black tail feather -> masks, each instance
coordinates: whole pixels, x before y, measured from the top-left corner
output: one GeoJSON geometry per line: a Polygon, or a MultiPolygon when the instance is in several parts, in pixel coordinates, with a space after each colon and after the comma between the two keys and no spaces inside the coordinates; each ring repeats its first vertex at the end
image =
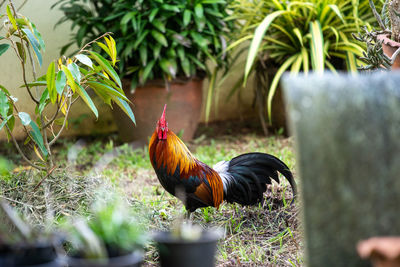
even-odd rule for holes
{"type": "Polygon", "coordinates": [[[285,176],[291,186],[294,198],[297,194],[297,188],[291,172],[287,165],[282,161],[274,156],[263,153],[247,153],[233,158],[229,163],[228,172],[233,178],[225,192],[225,200],[229,202],[235,202],[244,205],[255,205],[262,201],[264,192],[266,191],[266,184],[271,184],[271,179],[272,179],[279,183],[278,171],[284,176],[285,176]]]}

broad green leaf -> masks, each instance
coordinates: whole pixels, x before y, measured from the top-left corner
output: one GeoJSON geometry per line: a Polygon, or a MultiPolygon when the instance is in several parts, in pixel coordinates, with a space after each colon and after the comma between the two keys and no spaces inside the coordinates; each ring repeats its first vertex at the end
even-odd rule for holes
{"type": "Polygon", "coordinates": [[[5,119],[4,118],[0,125],[0,131],[10,119],[10,118],[14,116],[10,115],[6,117],[4,117],[5,119]]]}
{"type": "Polygon", "coordinates": [[[57,91],[55,85],[55,65],[54,61],[52,61],[49,66],[47,72],[46,78],[48,93],[49,91],[50,100],[52,103],[53,105],[56,101],[57,97],[57,91]]]}
{"type": "Polygon", "coordinates": [[[155,19],[152,23],[160,32],[165,33],[166,30],[165,25],[161,20],[156,19],[156,21],[155,19]]]}
{"type": "Polygon", "coordinates": [[[111,97],[116,104],[126,113],[135,125],[136,125],[135,117],[133,113],[131,108],[127,102],[117,97],[112,95],[111,97]]]}
{"type": "Polygon", "coordinates": [[[139,37],[138,37],[133,46],[134,49],[138,49],[136,48],[141,44],[144,39],[148,34],[151,31],[147,30],[144,30],[139,37]]]}
{"type": "Polygon", "coordinates": [[[142,76],[140,77],[141,79],[141,83],[145,83],[146,82],[148,77],[152,70],[155,63],[155,60],[153,60],[149,62],[144,69],[143,72],[142,76]]]}
{"type": "Polygon", "coordinates": [[[129,101],[129,100],[125,95],[118,91],[113,88],[112,87],[102,83],[94,81],[88,81],[87,84],[91,87],[104,92],[107,94],[115,95],[116,96],[125,100],[125,101],[129,101]]]}
{"type": "Polygon", "coordinates": [[[154,19],[159,10],[159,8],[156,8],[152,10],[149,16],[149,20],[151,23],[154,19]]]}
{"type": "Polygon", "coordinates": [[[276,18],[288,12],[282,10],[280,11],[276,11],[272,13],[265,17],[258,27],[256,28],[253,39],[250,46],[246,62],[245,69],[244,84],[246,84],[250,71],[253,65],[253,64],[258,52],[258,50],[266,32],[271,24],[275,19],[276,18]]]}
{"type": "Polygon", "coordinates": [[[83,54],[78,54],[76,55],[75,56],[75,57],[78,61],[87,66],[91,68],[93,68],[93,64],[90,58],[87,56],[83,54]]]}
{"type": "Polygon", "coordinates": [[[163,4],[161,7],[165,10],[176,12],[180,12],[180,8],[179,10],[178,6],[174,5],[163,4]]]}
{"type": "Polygon", "coordinates": [[[55,84],[56,90],[59,95],[61,95],[63,91],[66,84],[67,80],[65,73],[62,71],[58,71],[56,78],[56,80],[55,84]]]}
{"type": "Polygon", "coordinates": [[[188,58],[184,57],[185,58],[181,59],[181,65],[184,72],[187,77],[190,77],[191,74],[190,69],[191,65],[190,67],[190,62],[188,58]]]}
{"type": "Polygon", "coordinates": [[[169,74],[173,77],[175,77],[177,72],[177,68],[175,60],[171,59],[161,59],[160,61],[160,65],[164,72],[168,73],[169,74]]]}
{"type": "Polygon", "coordinates": [[[98,111],[92,100],[83,87],[77,83],[76,84],[76,91],[84,101],[87,105],[92,111],[95,115],[97,119],[98,117],[98,111]]]}
{"type": "Polygon", "coordinates": [[[73,77],[69,69],[64,65],[62,65],[61,68],[64,73],[65,73],[67,81],[67,83],[71,88],[74,93],[77,91],[77,87],[73,77]]]}
{"type": "Polygon", "coordinates": [[[0,44],[0,56],[6,52],[10,46],[9,44],[0,44]]]}
{"type": "Polygon", "coordinates": [[[159,57],[162,46],[160,43],[157,43],[153,48],[153,57],[156,59],[160,58],[159,57]]]}
{"type": "Polygon", "coordinates": [[[4,92],[2,91],[0,91],[0,113],[1,117],[5,118],[7,116],[9,108],[9,103],[8,98],[4,92]]]}
{"type": "Polygon", "coordinates": [[[25,112],[19,112],[18,115],[23,125],[26,126],[30,124],[31,123],[31,119],[29,114],[25,112]]]}
{"type": "Polygon", "coordinates": [[[44,145],[43,137],[38,126],[37,125],[34,121],[31,121],[29,125],[31,126],[32,130],[30,133],[32,137],[34,142],[37,144],[43,155],[47,156],[48,154],[48,152],[44,145]]]}
{"type": "Polygon", "coordinates": [[[15,30],[19,30],[18,29],[15,18],[14,17],[12,13],[11,9],[9,5],[7,5],[6,10],[7,15],[9,20],[12,24],[12,25],[15,30]]]}
{"type": "Polygon", "coordinates": [[[156,41],[163,45],[164,47],[168,47],[168,43],[166,38],[165,38],[163,34],[162,34],[156,30],[152,30],[151,32],[152,36],[156,39],[156,41]]]}
{"type": "Polygon", "coordinates": [[[197,5],[196,3],[195,10],[195,15],[199,18],[203,18],[204,16],[204,12],[203,7],[199,2],[197,5]]]}
{"type": "Polygon", "coordinates": [[[24,47],[21,43],[22,42],[16,42],[17,48],[18,53],[21,58],[21,60],[22,58],[25,63],[26,60],[26,55],[24,47]]]}
{"type": "Polygon", "coordinates": [[[29,29],[22,29],[22,30],[26,35],[34,51],[40,66],[42,65],[42,56],[40,50],[40,45],[38,41],[33,34],[29,29]]]}
{"type": "Polygon", "coordinates": [[[145,66],[147,63],[147,46],[144,44],[139,47],[139,49],[140,59],[143,66],[145,66]]]}
{"type": "Polygon", "coordinates": [[[208,44],[208,40],[203,37],[203,35],[193,31],[189,33],[194,40],[196,44],[197,43],[201,48],[206,49],[207,49],[208,44]]]}
{"type": "Polygon", "coordinates": [[[183,24],[185,27],[190,23],[191,17],[191,11],[189,10],[185,10],[183,16],[183,24]]]}
{"type": "Polygon", "coordinates": [[[320,25],[318,21],[312,21],[314,22],[310,22],[311,44],[311,61],[314,72],[321,73],[324,71],[325,62],[324,43],[323,34],[320,25]]]}
{"type": "Polygon", "coordinates": [[[109,63],[109,62],[96,52],[91,51],[88,53],[90,53],[92,57],[106,72],[117,84],[121,89],[122,87],[121,82],[119,77],[118,75],[109,63]]]}
{"type": "MultiPolygon", "coordinates": [[[[41,97],[39,101],[39,105],[37,107],[37,113],[40,114],[42,113],[44,109],[48,102],[47,100],[49,99],[49,93],[47,87],[43,92],[41,97]]],[[[61,71],[59,71],[59,73],[64,73],[61,71]]]]}
{"type": "Polygon", "coordinates": [[[79,83],[81,79],[81,75],[78,65],[74,64],[76,63],[70,63],[72,64],[68,64],[68,66],[67,66],[75,80],[79,83]]]}

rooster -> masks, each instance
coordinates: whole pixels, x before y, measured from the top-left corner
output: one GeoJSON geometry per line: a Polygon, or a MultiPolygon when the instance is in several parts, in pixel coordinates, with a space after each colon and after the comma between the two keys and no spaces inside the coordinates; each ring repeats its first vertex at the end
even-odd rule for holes
{"type": "Polygon", "coordinates": [[[256,205],[263,201],[263,194],[267,188],[266,184],[271,184],[271,178],[279,183],[278,171],[285,176],[291,186],[294,198],[297,195],[296,186],[291,172],[285,163],[274,156],[263,153],[249,153],[240,155],[228,161],[222,161],[218,163],[212,168],[198,160],[193,156],[186,146],[168,127],[165,115],[166,109],[165,104],[162,115],[157,123],[155,131],[152,136],[149,145],[149,152],[152,165],[162,186],[171,194],[177,197],[184,203],[189,214],[198,208],[212,206],[218,208],[224,200],[230,203],[236,202],[242,205],[256,205]]]}

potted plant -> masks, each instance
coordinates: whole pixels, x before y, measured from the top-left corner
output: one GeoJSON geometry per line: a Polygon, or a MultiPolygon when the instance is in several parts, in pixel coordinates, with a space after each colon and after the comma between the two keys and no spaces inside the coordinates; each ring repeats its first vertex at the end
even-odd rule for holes
{"type": "Polygon", "coordinates": [[[69,267],[92,267],[96,266],[125,267],[141,266],[143,255],[142,251],[146,241],[146,237],[143,224],[140,221],[140,215],[134,212],[132,208],[126,204],[120,198],[115,197],[111,198],[99,199],[93,206],[87,218],[79,218],[71,220],[66,220],[61,224],[66,234],[66,240],[67,254],[66,261],[69,267]]]}
{"type": "Polygon", "coordinates": [[[5,202],[4,201],[0,203],[1,226],[0,227],[0,266],[12,267],[17,266],[21,267],[25,266],[38,267],[61,267],[62,265],[59,259],[54,245],[58,239],[50,233],[34,229],[27,223],[21,217],[18,213],[5,202]]]}
{"type": "Polygon", "coordinates": [[[227,20],[232,20],[239,25],[240,30],[235,38],[237,41],[231,44],[227,49],[235,49],[240,53],[248,53],[245,61],[238,64],[245,67],[243,75],[233,90],[243,87],[251,73],[255,73],[255,96],[262,125],[266,134],[268,133],[267,120],[278,128],[286,125],[286,117],[275,113],[280,111],[284,113],[283,103],[279,85],[282,74],[286,71],[290,71],[293,76],[302,71],[307,73],[311,70],[322,73],[325,69],[332,71],[346,69],[350,71],[356,71],[357,67],[356,61],[356,55],[361,55],[363,50],[361,44],[351,39],[351,32],[357,31],[362,23],[367,23],[374,20],[368,6],[368,0],[359,0],[355,6],[351,0],[341,0],[325,1],[321,0],[279,1],[262,0],[264,1],[235,0],[230,7],[235,11],[227,20]],[[279,123],[275,115],[282,118],[279,123]],[[251,40],[249,46],[247,40],[251,40]]]}
{"type": "Polygon", "coordinates": [[[397,56],[400,52],[400,0],[386,0],[381,10],[381,14],[380,16],[372,0],[370,0],[369,3],[373,13],[380,28],[380,30],[370,30],[365,27],[363,32],[352,36],[357,40],[365,43],[367,48],[366,52],[363,53],[363,57],[359,58],[367,65],[360,67],[364,70],[377,69],[385,69],[387,70],[400,68],[400,57],[397,56]]]}
{"type": "Polygon", "coordinates": [[[183,139],[187,140],[192,137],[200,116],[202,101],[202,85],[203,77],[212,74],[205,60],[208,60],[220,67],[227,64],[228,58],[224,52],[226,45],[226,36],[233,28],[233,23],[223,21],[228,12],[228,0],[202,0],[190,1],[170,0],[166,1],[152,0],[119,0],[115,1],[107,0],[91,0],[87,1],[61,0],[56,3],[64,13],[61,23],[68,20],[72,21],[72,28],[77,27],[78,31],[72,36],[73,42],[80,43],[105,30],[112,32],[118,45],[117,49],[119,53],[119,72],[124,77],[123,86],[133,104],[133,109],[137,118],[137,128],[130,127],[125,124],[126,117],[117,115],[116,120],[123,140],[139,140],[146,141],[153,131],[155,121],[157,121],[159,109],[167,102],[172,118],[170,128],[184,130],[183,139]]]}
{"type": "Polygon", "coordinates": [[[162,267],[183,267],[187,266],[198,267],[211,267],[215,265],[215,255],[217,243],[222,236],[222,232],[218,229],[210,230],[203,230],[200,226],[189,223],[178,223],[177,226],[170,231],[156,232],[153,236],[159,254],[160,262],[162,267]]]}

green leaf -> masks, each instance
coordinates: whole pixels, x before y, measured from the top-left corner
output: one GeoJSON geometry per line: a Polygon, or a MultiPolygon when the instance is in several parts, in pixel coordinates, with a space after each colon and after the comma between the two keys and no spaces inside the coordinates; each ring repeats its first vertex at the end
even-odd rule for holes
{"type": "Polygon", "coordinates": [[[21,43],[22,42],[16,42],[17,48],[18,53],[21,58],[22,58],[25,63],[26,60],[26,55],[24,47],[21,43]]]}
{"type": "Polygon", "coordinates": [[[329,6],[336,14],[341,20],[344,23],[346,23],[340,10],[337,5],[333,4],[330,4],[329,6]]]}
{"type": "Polygon", "coordinates": [[[78,61],[87,66],[91,68],[93,68],[93,64],[90,58],[87,56],[83,54],[78,54],[76,55],[75,56],[75,57],[78,61]]]}
{"type": "Polygon", "coordinates": [[[156,39],[156,41],[163,45],[165,47],[169,46],[168,45],[167,39],[165,38],[163,34],[162,34],[156,30],[152,30],[151,32],[152,36],[156,39]]]}
{"type": "Polygon", "coordinates": [[[140,46],[139,51],[141,62],[144,67],[147,63],[147,46],[144,44],[140,46]]]}
{"type": "Polygon", "coordinates": [[[324,70],[325,63],[324,42],[323,32],[322,31],[320,25],[318,21],[312,21],[314,22],[310,22],[311,44],[311,61],[314,72],[315,71],[318,73],[322,73],[324,70]]]}
{"type": "Polygon", "coordinates": [[[78,65],[74,63],[72,63],[67,66],[75,80],[79,83],[81,79],[81,75],[78,65]]]}
{"type": "Polygon", "coordinates": [[[42,56],[40,50],[40,45],[39,43],[33,34],[29,29],[22,29],[22,30],[26,35],[34,51],[40,66],[42,65],[42,56]]]}
{"type": "Polygon", "coordinates": [[[199,3],[197,5],[196,3],[195,10],[195,15],[199,18],[203,18],[204,14],[203,6],[199,3]]]}
{"type": "Polygon", "coordinates": [[[298,55],[293,55],[284,62],[278,70],[275,75],[271,83],[268,94],[267,101],[268,116],[271,123],[272,105],[272,100],[279,82],[282,75],[293,63],[296,59],[298,55]]]}
{"type": "Polygon", "coordinates": [[[161,7],[165,10],[176,12],[178,12],[176,13],[180,12],[180,10],[177,6],[173,5],[163,4],[161,7]]]}
{"type": "MultiPolygon", "coordinates": [[[[39,80],[36,81],[31,83],[27,83],[27,85],[29,88],[39,86],[47,86],[47,82],[45,81],[37,81],[39,80]]],[[[24,84],[20,86],[20,88],[25,87],[25,84],[24,84]]]]}
{"type": "Polygon", "coordinates": [[[76,91],[84,101],[87,105],[92,111],[95,115],[97,119],[98,117],[98,111],[92,100],[83,87],[77,83],[76,84],[76,91]]]}
{"type": "Polygon", "coordinates": [[[160,43],[157,43],[153,48],[153,57],[156,59],[160,58],[159,57],[162,46],[160,43]]]}
{"type": "Polygon", "coordinates": [[[184,72],[187,77],[190,77],[191,73],[190,72],[190,63],[189,59],[185,57],[186,58],[181,59],[181,65],[184,72]]]}
{"type": "Polygon", "coordinates": [[[17,30],[18,30],[18,28],[16,22],[16,21],[12,13],[11,9],[9,5],[8,6],[7,4],[6,11],[8,18],[12,24],[14,29],[17,30]]]}
{"type": "Polygon", "coordinates": [[[174,60],[170,59],[161,59],[160,61],[160,65],[164,72],[168,73],[169,74],[173,77],[175,77],[177,72],[177,68],[176,63],[174,60]]]}
{"type": "Polygon", "coordinates": [[[160,32],[165,33],[166,30],[165,25],[161,20],[156,19],[156,21],[155,19],[152,23],[160,32]]]}
{"type": "Polygon", "coordinates": [[[55,84],[56,90],[59,95],[61,95],[63,91],[66,84],[67,79],[65,73],[62,71],[58,71],[56,78],[56,80],[55,84]]]}
{"type": "Polygon", "coordinates": [[[277,17],[282,15],[283,14],[288,13],[285,11],[275,11],[264,18],[260,25],[256,28],[253,39],[250,46],[246,62],[245,69],[244,84],[246,84],[247,80],[248,77],[258,52],[258,50],[266,32],[271,24],[277,17]]]}
{"type": "MultiPolygon", "coordinates": [[[[47,87],[43,92],[41,97],[39,101],[39,104],[37,108],[37,113],[40,114],[42,113],[44,109],[48,102],[47,100],[49,99],[49,93],[47,87]]],[[[64,73],[61,71],[59,71],[59,73],[64,73]]]]}
{"type": "Polygon", "coordinates": [[[4,119],[7,116],[9,108],[9,103],[8,98],[4,92],[2,91],[0,91],[0,114],[4,119]]]}
{"type": "Polygon", "coordinates": [[[111,96],[114,102],[126,113],[135,125],[136,125],[135,117],[133,113],[131,108],[127,102],[115,96],[111,96]]]}
{"type": "Polygon", "coordinates": [[[25,112],[19,112],[18,115],[23,125],[26,126],[30,124],[31,123],[31,119],[29,114],[25,112]]]}
{"type": "Polygon", "coordinates": [[[11,117],[12,117],[14,116],[10,115],[6,117],[5,118],[0,125],[0,131],[4,126],[8,121],[9,121],[11,117]]]}
{"type": "Polygon", "coordinates": [[[71,88],[74,93],[77,91],[77,87],[73,77],[69,69],[64,65],[62,65],[61,68],[64,73],[65,73],[67,81],[67,83],[71,88]]]}
{"type": "Polygon", "coordinates": [[[200,34],[196,32],[192,31],[193,32],[190,32],[191,37],[194,39],[195,43],[197,43],[201,48],[206,49],[207,49],[208,44],[208,40],[206,39],[200,34]]]}
{"type": "Polygon", "coordinates": [[[0,56],[6,52],[10,46],[9,44],[0,44],[0,56]]]}
{"type": "Polygon", "coordinates": [[[191,17],[191,11],[189,10],[185,10],[183,16],[183,24],[185,27],[190,23],[191,17]]]}
{"type": "Polygon", "coordinates": [[[148,77],[152,70],[155,63],[155,60],[153,60],[149,62],[144,69],[143,72],[142,76],[140,77],[141,83],[145,83],[148,77]]]}
{"type": "Polygon", "coordinates": [[[46,76],[47,88],[49,92],[50,100],[53,104],[56,102],[57,98],[57,93],[55,85],[55,64],[53,60],[49,65],[46,76]]]}
{"type": "Polygon", "coordinates": [[[124,99],[125,101],[129,101],[129,100],[124,94],[105,84],[99,82],[93,81],[88,81],[87,84],[91,87],[104,92],[107,94],[113,95],[120,98],[124,99]]]}
{"type": "Polygon", "coordinates": [[[88,53],[90,53],[92,57],[106,72],[117,84],[121,89],[122,87],[121,82],[119,77],[118,75],[112,67],[109,62],[96,52],[91,51],[88,53]]]}
{"type": "Polygon", "coordinates": [[[48,154],[48,152],[44,145],[43,137],[38,126],[37,125],[34,121],[31,121],[30,124],[32,131],[30,131],[30,133],[35,143],[37,144],[43,155],[47,156],[48,154]]]}
{"type": "Polygon", "coordinates": [[[160,8],[156,8],[152,10],[149,16],[149,21],[152,22],[157,13],[158,13],[159,9],[160,8]]]}

